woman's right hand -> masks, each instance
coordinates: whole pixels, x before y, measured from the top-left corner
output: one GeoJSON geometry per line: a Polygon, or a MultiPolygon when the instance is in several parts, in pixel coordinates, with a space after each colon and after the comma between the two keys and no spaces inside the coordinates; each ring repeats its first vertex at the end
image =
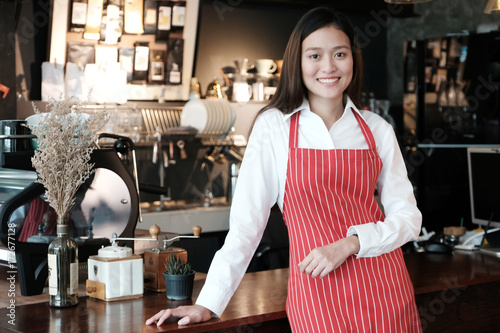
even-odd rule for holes
{"type": "Polygon", "coordinates": [[[172,316],[182,318],[178,321],[178,325],[185,325],[207,321],[211,318],[212,314],[210,310],[200,305],[192,305],[188,306],[180,306],[176,308],[172,309],[168,309],[162,310],[150,318],[145,322],[146,325],[150,325],[154,323],[158,326],[162,325],[165,320],[172,316]]]}

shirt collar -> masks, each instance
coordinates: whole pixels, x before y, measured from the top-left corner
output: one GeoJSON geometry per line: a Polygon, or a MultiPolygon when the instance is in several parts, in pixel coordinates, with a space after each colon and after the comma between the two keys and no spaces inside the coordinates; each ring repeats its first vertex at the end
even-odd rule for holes
{"type": "Polygon", "coordinates": [[[308,100],[304,97],[302,104],[291,112],[292,113],[286,114],[284,115],[283,120],[284,122],[289,119],[292,115],[299,111],[303,110],[307,110],[310,111],[310,108],[308,100]]]}
{"type": "Polygon", "coordinates": [[[352,101],[348,95],[347,98],[345,110],[351,110],[351,108],[356,112],[360,113],[359,112],[359,111],[355,105],[352,101]]]}
{"type": "MultiPolygon", "coordinates": [[[[283,120],[284,122],[288,119],[294,114],[299,111],[305,110],[311,112],[309,103],[307,99],[308,98],[304,98],[302,104],[291,112],[292,113],[286,114],[284,115],[283,120]]],[[[357,111],[359,115],[360,114],[359,110],[357,108],[350,98],[350,97],[346,95],[347,99],[346,104],[343,115],[344,115],[346,110],[351,110],[351,107],[356,113],[357,111]]]]}

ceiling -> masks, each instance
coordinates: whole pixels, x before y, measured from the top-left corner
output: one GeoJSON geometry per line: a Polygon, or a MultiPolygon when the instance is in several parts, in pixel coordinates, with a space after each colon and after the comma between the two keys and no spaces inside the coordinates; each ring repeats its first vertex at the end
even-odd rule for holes
{"type": "MultiPolygon", "coordinates": [[[[285,5],[290,6],[295,6],[309,8],[324,5],[329,6],[344,11],[364,12],[367,13],[374,11],[378,12],[382,10],[388,9],[388,6],[403,6],[397,9],[397,13],[392,13],[392,17],[405,18],[420,16],[414,12],[414,5],[389,5],[383,0],[237,0],[247,4],[253,4],[273,6],[285,5]]],[[[206,2],[210,0],[202,0],[206,2]]]]}
{"type": "MultiPolygon", "coordinates": [[[[294,5],[299,6],[312,7],[322,5],[326,5],[331,6],[340,10],[366,11],[387,9],[387,4],[382,0],[245,0],[246,3],[254,3],[272,5],[294,5]]],[[[413,9],[411,5],[404,5],[409,9],[413,9]]]]}

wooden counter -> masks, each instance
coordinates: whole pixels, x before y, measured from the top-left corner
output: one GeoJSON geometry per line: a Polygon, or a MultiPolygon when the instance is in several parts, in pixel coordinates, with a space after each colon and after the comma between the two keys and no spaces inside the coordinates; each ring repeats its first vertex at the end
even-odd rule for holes
{"type": "Polygon", "coordinates": [[[406,264],[415,289],[416,300],[424,332],[462,332],[466,333],[477,332],[485,333],[490,332],[500,332],[500,258],[484,255],[478,252],[468,252],[454,251],[454,254],[421,254],[405,255],[406,264]]]}
{"type": "MultiPolygon", "coordinates": [[[[220,319],[214,318],[205,323],[182,327],[178,327],[175,319],[160,327],[144,325],[145,320],[161,309],[194,302],[204,282],[204,275],[199,275],[196,280],[193,301],[167,301],[165,294],[146,291],[141,299],[107,302],[81,297],[79,305],[73,308],[61,309],[53,308],[48,305],[48,294],[37,296],[39,303],[20,305],[31,297],[15,296],[15,325],[8,324],[10,309],[3,307],[0,311],[0,331],[10,330],[20,332],[157,332],[167,331],[212,332],[258,331],[263,332],[288,332],[289,328],[285,313],[286,289],[288,274],[287,268],[246,274],[240,286],[220,319]]],[[[430,254],[421,253],[405,255],[405,260],[414,286],[420,314],[425,332],[495,332],[500,326],[500,259],[483,255],[479,253],[464,253],[456,252],[452,255],[430,254]]],[[[7,291],[1,287],[2,299],[5,303],[7,291]]],[[[3,275],[1,283],[6,283],[3,275]]]]}

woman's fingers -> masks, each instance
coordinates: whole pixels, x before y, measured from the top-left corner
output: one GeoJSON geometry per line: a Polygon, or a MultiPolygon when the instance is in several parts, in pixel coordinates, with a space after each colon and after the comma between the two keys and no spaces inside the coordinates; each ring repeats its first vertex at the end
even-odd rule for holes
{"type": "Polygon", "coordinates": [[[150,325],[156,322],[158,326],[163,324],[169,317],[178,317],[182,318],[178,321],[178,325],[186,325],[200,322],[209,320],[211,317],[211,311],[204,307],[199,305],[193,305],[189,306],[182,306],[172,309],[162,310],[155,315],[150,318],[146,321],[146,325],[150,325]]]}
{"type": "Polygon", "coordinates": [[[150,318],[146,320],[146,325],[150,325],[154,323],[157,323],[158,327],[160,325],[173,314],[171,309],[165,309],[167,310],[162,310],[150,318]]]}
{"type": "Polygon", "coordinates": [[[303,261],[299,263],[299,268],[301,273],[304,273],[308,275],[312,272],[312,269],[314,269],[312,261],[313,261],[314,257],[310,253],[303,261]]]}
{"type": "Polygon", "coordinates": [[[320,247],[314,249],[305,257],[303,261],[299,263],[300,272],[309,275],[314,278],[318,277],[322,278],[329,274],[333,270],[340,266],[352,254],[359,250],[359,242],[357,237],[347,237],[339,240],[333,243],[320,247]]]}
{"type": "Polygon", "coordinates": [[[178,321],[178,325],[186,325],[194,323],[198,323],[200,322],[209,320],[211,317],[211,312],[204,307],[197,305],[185,307],[180,307],[173,310],[173,315],[179,317],[183,317],[178,321]]]}

